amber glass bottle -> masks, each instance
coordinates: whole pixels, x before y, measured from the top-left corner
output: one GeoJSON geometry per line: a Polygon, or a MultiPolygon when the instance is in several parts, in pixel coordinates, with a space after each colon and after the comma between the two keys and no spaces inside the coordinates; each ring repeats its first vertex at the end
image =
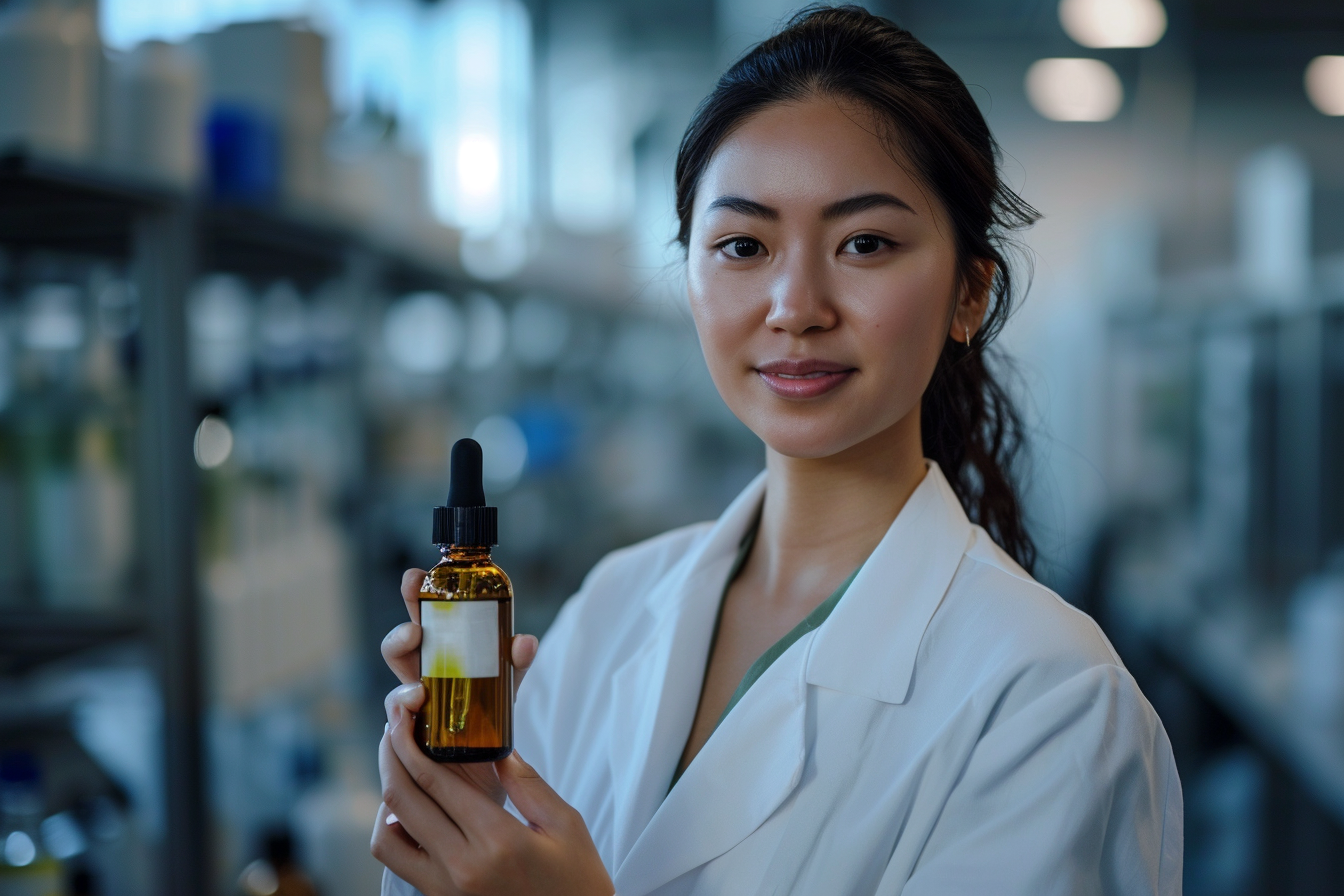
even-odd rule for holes
{"type": "Polygon", "coordinates": [[[497,508],[485,506],[481,478],[481,449],[474,440],[462,439],[453,446],[449,505],[434,508],[434,540],[444,557],[427,574],[419,596],[422,633],[420,653],[421,679],[427,695],[416,721],[416,741],[427,755],[440,762],[494,761],[512,752],[512,680],[513,593],[509,578],[491,558],[490,549],[497,541],[497,508]]]}

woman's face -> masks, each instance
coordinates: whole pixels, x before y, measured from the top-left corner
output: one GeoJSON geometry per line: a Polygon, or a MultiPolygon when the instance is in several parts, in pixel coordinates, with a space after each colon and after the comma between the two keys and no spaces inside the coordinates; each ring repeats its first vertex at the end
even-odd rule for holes
{"type": "Polygon", "coordinates": [[[960,308],[953,230],[938,200],[893,158],[866,110],[825,97],[767,107],[746,120],[719,147],[704,172],[694,198],[688,255],[688,285],[691,308],[711,375],[730,409],[774,451],[795,458],[827,458],[895,429],[918,433],[920,400],[949,332],[960,342],[968,325],[973,334],[981,317],[971,302],[960,308]]]}

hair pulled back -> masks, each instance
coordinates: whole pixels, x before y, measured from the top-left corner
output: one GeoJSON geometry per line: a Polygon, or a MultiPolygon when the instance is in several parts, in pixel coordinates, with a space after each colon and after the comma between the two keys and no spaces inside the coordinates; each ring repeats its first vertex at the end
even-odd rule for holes
{"type": "Polygon", "coordinates": [[[780,32],[753,48],[729,69],[698,108],[680,144],[675,173],[679,244],[688,248],[695,190],[715,150],[738,125],[767,106],[824,95],[860,103],[890,130],[882,136],[905,153],[919,179],[939,198],[954,229],[959,280],[975,293],[988,291],[989,304],[982,326],[969,345],[947,339],[923,398],[921,413],[923,452],[940,466],[972,520],[981,525],[1025,568],[1031,569],[1036,555],[1012,481],[1012,467],[1024,441],[1021,419],[986,362],[985,349],[1002,328],[1013,304],[1012,274],[1006,256],[1010,233],[1033,223],[1040,215],[1000,180],[999,150],[983,117],[962,80],[943,60],[900,26],[856,6],[812,6],[796,14],[780,32]]]}

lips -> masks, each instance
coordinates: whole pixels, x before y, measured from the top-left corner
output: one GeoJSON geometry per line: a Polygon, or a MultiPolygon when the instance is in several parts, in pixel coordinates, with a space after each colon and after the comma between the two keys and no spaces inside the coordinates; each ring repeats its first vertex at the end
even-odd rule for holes
{"type": "Polygon", "coordinates": [[[855,373],[856,369],[839,363],[816,359],[780,359],[760,365],[755,369],[764,383],[770,390],[781,397],[792,399],[810,399],[826,394],[839,386],[855,373]]]}

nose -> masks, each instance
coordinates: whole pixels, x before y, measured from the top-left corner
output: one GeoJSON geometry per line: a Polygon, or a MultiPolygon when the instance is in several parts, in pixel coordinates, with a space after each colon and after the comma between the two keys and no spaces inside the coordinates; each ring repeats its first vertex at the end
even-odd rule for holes
{"type": "Polygon", "coordinates": [[[823,331],[834,327],[839,319],[832,301],[824,262],[806,251],[794,251],[785,256],[777,267],[777,275],[771,285],[770,305],[765,322],[770,329],[794,335],[800,335],[809,331],[823,331]]]}

